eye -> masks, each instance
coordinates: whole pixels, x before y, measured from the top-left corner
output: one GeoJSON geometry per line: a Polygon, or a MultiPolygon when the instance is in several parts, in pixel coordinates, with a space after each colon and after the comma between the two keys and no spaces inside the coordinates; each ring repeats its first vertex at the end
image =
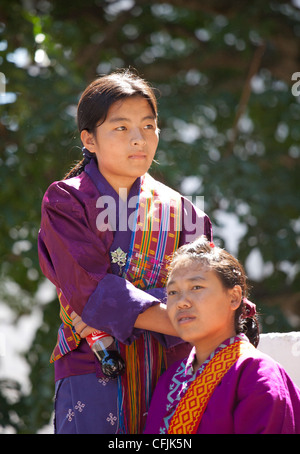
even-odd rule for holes
{"type": "Polygon", "coordinates": [[[153,129],[156,127],[152,124],[148,124],[144,126],[144,129],[153,129]]]}
{"type": "Polygon", "coordinates": [[[173,296],[177,294],[178,293],[174,290],[169,290],[167,293],[168,296],[173,296]]]}
{"type": "Polygon", "coordinates": [[[203,289],[203,287],[199,285],[194,285],[196,286],[193,286],[192,290],[199,290],[203,289]]]}
{"type": "Polygon", "coordinates": [[[125,131],[126,129],[126,127],[124,126],[120,126],[114,129],[117,131],[125,131]]]}

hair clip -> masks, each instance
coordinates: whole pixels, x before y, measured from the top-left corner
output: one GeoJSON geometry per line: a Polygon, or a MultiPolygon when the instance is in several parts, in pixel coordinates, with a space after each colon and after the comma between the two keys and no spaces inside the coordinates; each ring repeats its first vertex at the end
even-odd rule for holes
{"type": "Polygon", "coordinates": [[[212,242],[209,243],[209,244],[211,248],[214,248],[215,246],[216,245],[212,242]]]}
{"type": "Polygon", "coordinates": [[[245,312],[243,316],[243,318],[253,317],[256,313],[256,305],[250,301],[246,298],[244,297],[242,301],[243,301],[245,308],[245,312]]]}

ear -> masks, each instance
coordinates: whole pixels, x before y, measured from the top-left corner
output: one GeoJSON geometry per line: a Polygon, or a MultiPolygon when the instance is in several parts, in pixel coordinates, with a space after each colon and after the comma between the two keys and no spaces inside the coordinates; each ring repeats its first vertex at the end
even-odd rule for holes
{"type": "Polygon", "coordinates": [[[86,148],[92,153],[96,152],[95,151],[95,138],[93,134],[86,130],[83,130],[80,135],[82,143],[84,146],[86,148]]]}
{"type": "Polygon", "coordinates": [[[240,306],[242,297],[242,289],[240,285],[236,285],[230,290],[231,296],[231,302],[230,302],[232,310],[235,310],[240,306]]]}

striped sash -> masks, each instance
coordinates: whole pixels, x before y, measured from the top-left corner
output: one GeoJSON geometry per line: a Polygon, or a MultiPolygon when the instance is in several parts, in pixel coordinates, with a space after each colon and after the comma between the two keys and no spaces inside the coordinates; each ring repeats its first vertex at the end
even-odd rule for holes
{"type": "Polygon", "coordinates": [[[204,370],[190,386],[180,401],[170,422],[168,434],[196,434],[198,427],[209,400],[216,387],[230,368],[244,352],[254,349],[253,345],[248,342],[242,341],[237,341],[218,352],[206,366],[204,370]]]}
{"type": "MultiPolygon", "coordinates": [[[[178,247],[181,227],[181,195],[155,181],[150,175],[146,174],[142,184],[139,200],[139,207],[135,224],[135,230],[132,235],[130,249],[123,276],[138,288],[145,290],[156,287],[163,288],[166,283],[170,257],[178,247]]],[[[142,433],[145,422],[145,415],[149,408],[150,400],[158,379],[165,368],[164,349],[150,333],[146,332],[130,345],[119,344],[120,351],[126,363],[126,373],[119,378],[119,399],[120,431],[124,433],[142,433]]]]}
{"type": "Polygon", "coordinates": [[[62,321],[62,324],[59,329],[58,332],[57,342],[53,351],[50,359],[50,363],[56,361],[69,352],[77,348],[81,340],[81,338],[76,332],[72,324],[71,314],[72,310],[68,302],[62,293],[60,289],[57,289],[57,292],[60,305],[60,317],[62,321]]]}
{"type": "Polygon", "coordinates": [[[167,266],[171,256],[178,246],[181,228],[181,199],[180,195],[163,185],[160,191],[154,190],[155,186],[160,187],[160,183],[156,182],[150,175],[146,174],[142,183],[138,204],[139,208],[136,212],[137,216],[135,220],[135,230],[132,235],[129,253],[123,276],[137,287],[143,289],[147,289],[155,287],[164,287],[167,279],[167,266]]]}

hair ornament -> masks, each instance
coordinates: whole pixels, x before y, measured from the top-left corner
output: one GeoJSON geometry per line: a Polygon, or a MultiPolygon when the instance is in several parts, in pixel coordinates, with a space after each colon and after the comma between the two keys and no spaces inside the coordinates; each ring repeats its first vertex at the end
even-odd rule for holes
{"type": "Polygon", "coordinates": [[[244,305],[244,310],[245,308],[244,314],[241,316],[244,318],[253,317],[256,313],[256,305],[250,301],[246,298],[244,297],[242,301],[244,305]]]}
{"type": "Polygon", "coordinates": [[[212,242],[209,243],[209,244],[211,248],[214,248],[215,246],[216,245],[212,242]]]}

